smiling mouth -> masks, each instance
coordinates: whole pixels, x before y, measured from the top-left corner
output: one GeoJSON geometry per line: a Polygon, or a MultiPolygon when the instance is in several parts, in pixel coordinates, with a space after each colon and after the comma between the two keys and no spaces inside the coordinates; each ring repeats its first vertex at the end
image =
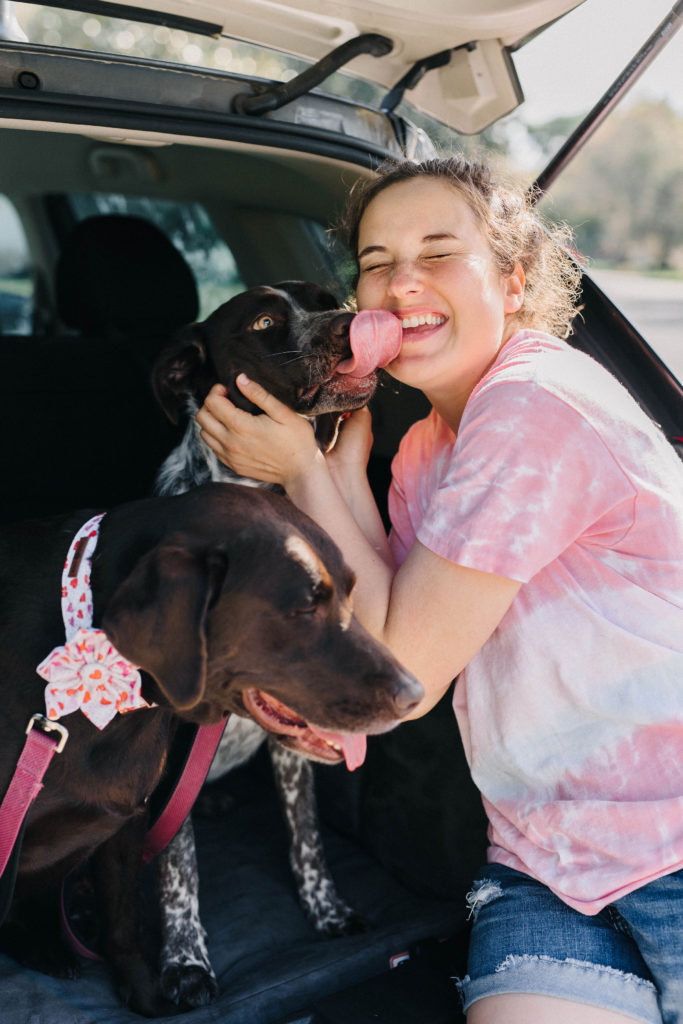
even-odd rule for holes
{"type": "Polygon", "coordinates": [[[417,314],[413,315],[407,315],[400,318],[400,321],[403,331],[414,331],[422,329],[431,329],[442,326],[447,321],[447,317],[439,314],[417,314]]]}
{"type": "Polygon", "coordinates": [[[263,728],[281,738],[285,738],[285,745],[292,747],[309,758],[330,763],[338,763],[345,759],[347,767],[351,771],[363,763],[366,747],[366,738],[363,734],[335,733],[311,725],[285,704],[260,689],[250,688],[242,692],[242,699],[245,710],[263,728]]]}

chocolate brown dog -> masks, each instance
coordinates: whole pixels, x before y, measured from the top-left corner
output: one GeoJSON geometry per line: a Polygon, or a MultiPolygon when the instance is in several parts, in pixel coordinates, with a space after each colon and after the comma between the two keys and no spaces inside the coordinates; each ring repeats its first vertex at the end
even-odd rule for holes
{"type": "MultiPolygon", "coordinates": [[[[106,957],[111,964],[120,997],[138,1012],[150,1016],[171,1012],[159,989],[158,977],[140,954],[138,884],[149,797],[162,775],[171,738],[178,718],[206,725],[257,705],[265,716],[285,717],[304,743],[326,743],[308,723],[325,732],[381,732],[394,727],[422,695],[422,688],[352,617],[349,599],[353,578],[332,541],[283,497],[269,492],[224,484],[209,484],[177,497],[151,499],[118,507],[104,515],[92,563],[93,627],[101,629],[123,658],[140,667],[142,697],[151,706],[116,715],[101,731],[78,709],[60,720],[70,732],[64,751],[49,764],[42,789],[30,809],[20,855],[14,905],[1,931],[3,949],[33,967],[67,975],[77,970],[73,955],[60,941],[56,904],[48,914],[46,893],[80,862],[92,857],[106,957]]],[[[0,793],[6,790],[21,750],[29,717],[45,710],[46,686],[35,667],[66,640],[60,612],[61,575],[72,538],[88,514],[75,517],[7,526],[0,530],[0,660],[4,700],[0,726],[0,793]]]]}

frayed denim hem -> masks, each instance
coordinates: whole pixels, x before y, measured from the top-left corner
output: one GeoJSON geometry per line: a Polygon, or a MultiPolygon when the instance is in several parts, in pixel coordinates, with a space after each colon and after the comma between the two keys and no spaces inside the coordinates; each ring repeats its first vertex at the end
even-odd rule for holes
{"type": "Polygon", "coordinates": [[[515,993],[546,995],[621,1013],[645,1024],[662,1024],[655,987],[651,982],[636,975],[610,967],[568,958],[563,960],[544,955],[524,954],[520,955],[508,955],[492,974],[472,980],[469,976],[454,980],[465,1012],[478,1000],[488,996],[515,993]]]}

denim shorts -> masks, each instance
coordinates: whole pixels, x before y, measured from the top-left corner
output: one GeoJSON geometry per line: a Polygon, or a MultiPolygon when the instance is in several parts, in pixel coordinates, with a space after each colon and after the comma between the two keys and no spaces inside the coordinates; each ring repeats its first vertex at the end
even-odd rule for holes
{"type": "Polygon", "coordinates": [[[543,994],[618,1012],[648,1024],[683,1024],[683,871],[659,878],[609,905],[596,916],[586,916],[567,906],[545,886],[520,872],[493,863],[480,871],[467,898],[473,923],[466,977],[456,980],[465,1011],[479,998],[510,993],[543,994]]]}

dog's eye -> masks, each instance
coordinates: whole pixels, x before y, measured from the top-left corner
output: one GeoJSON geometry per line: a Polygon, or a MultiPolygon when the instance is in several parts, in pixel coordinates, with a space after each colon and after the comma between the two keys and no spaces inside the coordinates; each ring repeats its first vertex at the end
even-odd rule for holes
{"type": "Polygon", "coordinates": [[[313,600],[309,603],[303,604],[290,611],[290,617],[309,616],[315,614],[319,606],[319,602],[317,600],[313,600]]]}
{"type": "Polygon", "coordinates": [[[252,330],[259,331],[266,330],[274,326],[274,318],[268,314],[263,314],[256,319],[252,324],[252,330]]]}

